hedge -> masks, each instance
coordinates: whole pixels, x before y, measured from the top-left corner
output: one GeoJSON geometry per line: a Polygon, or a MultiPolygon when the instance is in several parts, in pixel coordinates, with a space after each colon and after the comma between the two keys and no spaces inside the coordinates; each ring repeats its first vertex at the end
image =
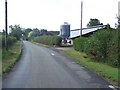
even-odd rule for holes
{"type": "Polygon", "coordinates": [[[51,36],[43,35],[45,36],[40,36],[32,38],[33,41],[38,43],[42,43],[48,45],[56,45],[60,46],[61,44],[62,38],[58,36],[51,36]]]}
{"type": "Polygon", "coordinates": [[[78,51],[87,53],[88,55],[93,57],[95,61],[99,61],[110,64],[111,65],[117,66],[119,65],[118,60],[118,56],[120,53],[119,51],[118,53],[118,44],[120,44],[119,40],[120,41],[118,38],[119,34],[118,32],[120,32],[119,30],[109,29],[102,29],[94,33],[89,37],[85,38],[87,37],[83,37],[74,39],[74,49],[78,51]]]}
{"type": "MultiPolygon", "coordinates": [[[[17,41],[15,37],[11,36],[8,36],[7,41],[7,46],[9,47],[15,43],[17,41]]],[[[5,36],[4,35],[0,35],[0,47],[4,48],[5,46],[5,36]]]]}

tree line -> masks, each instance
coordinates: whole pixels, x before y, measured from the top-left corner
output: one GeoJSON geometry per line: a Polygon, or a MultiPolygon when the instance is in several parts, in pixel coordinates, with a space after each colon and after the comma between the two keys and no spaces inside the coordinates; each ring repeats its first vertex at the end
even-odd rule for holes
{"type": "MultiPolygon", "coordinates": [[[[45,29],[40,29],[40,30],[37,28],[32,29],[30,28],[25,29],[23,28],[19,25],[10,25],[9,28],[10,30],[7,36],[7,46],[9,47],[13,44],[18,40],[22,40],[20,39],[26,40],[30,39],[30,40],[35,37],[46,35],[52,36],[60,34],[59,33],[59,31],[48,31],[45,29]]],[[[6,33],[4,29],[0,34],[0,37],[1,45],[0,45],[3,49],[5,46],[5,39],[6,41],[5,37],[6,33]]]]}
{"type": "MultiPolygon", "coordinates": [[[[14,41],[14,42],[21,39],[21,38],[25,40],[31,39],[31,38],[45,35],[50,35],[48,36],[57,35],[59,34],[59,31],[48,31],[45,29],[40,29],[40,30],[37,28],[32,29],[30,28],[24,29],[19,25],[10,25],[9,27],[10,31],[8,35],[8,40],[6,41],[11,42],[13,42],[14,41]],[[15,40],[11,40],[12,39],[13,39],[15,40]]],[[[91,18],[87,25],[87,27],[90,27],[99,25],[103,25],[104,24],[100,22],[100,20],[95,18],[91,18]]],[[[3,30],[3,32],[1,34],[0,39],[3,44],[2,44],[4,48],[5,44],[5,41],[4,43],[5,37],[5,30],[3,30]]],[[[120,25],[119,26],[120,23],[120,18],[118,18],[118,28],[120,25]]],[[[8,42],[8,46],[12,45],[13,44],[9,44],[8,42]]],[[[108,26],[110,27],[109,23],[108,26]]]]}

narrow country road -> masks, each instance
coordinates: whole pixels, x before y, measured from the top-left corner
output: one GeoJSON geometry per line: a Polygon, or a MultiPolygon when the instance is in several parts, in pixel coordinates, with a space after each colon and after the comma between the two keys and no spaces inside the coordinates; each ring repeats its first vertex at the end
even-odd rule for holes
{"type": "Polygon", "coordinates": [[[21,59],[15,66],[11,72],[3,81],[3,88],[108,88],[109,83],[108,83],[94,73],[93,73],[89,71],[83,67],[74,62],[67,57],[66,57],[58,52],[49,48],[38,46],[27,41],[24,41],[23,53],[21,59]]]}

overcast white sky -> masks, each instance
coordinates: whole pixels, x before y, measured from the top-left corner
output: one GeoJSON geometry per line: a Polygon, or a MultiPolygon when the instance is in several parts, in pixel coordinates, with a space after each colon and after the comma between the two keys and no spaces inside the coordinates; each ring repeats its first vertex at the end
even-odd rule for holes
{"type": "MultiPolygon", "coordinates": [[[[8,25],[12,25],[19,24],[24,28],[35,28],[42,29],[55,30],[59,31],[60,29],[60,25],[64,23],[62,22],[69,22],[67,23],[71,24],[71,29],[76,29],[80,28],[80,19],[81,11],[80,7],[81,3],[81,0],[8,0],[8,25]]],[[[89,21],[90,18],[95,18],[99,19],[101,23],[105,24],[109,23],[114,28],[116,21],[117,23],[116,14],[118,14],[118,1],[120,0],[83,0],[83,27],[86,27],[86,25],[89,21]]],[[[5,0],[0,0],[0,30],[4,29],[5,25],[4,18],[5,16],[4,11],[5,3],[4,5],[5,0]]]]}

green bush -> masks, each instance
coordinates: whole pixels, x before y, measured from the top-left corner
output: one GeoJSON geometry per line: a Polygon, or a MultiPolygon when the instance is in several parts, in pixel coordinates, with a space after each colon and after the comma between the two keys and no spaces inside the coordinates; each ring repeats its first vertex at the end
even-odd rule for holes
{"type": "MultiPolygon", "coordinates": [[[[11,36],[8,36],[7,39],[7,46],[9,47],[15,43],[17,41],[15,37],[11,36]]],[[[5,36],[4,35],[0,35],[0,47],[4,48],[5,46],[5,36]]]]}
{"type": "Polygon", "coordinates": [[[86,43],[87,38],[80,37],[82,38],[78,38],[73,41],[74,43],[73,47],[74,47],[75,50],[83,52],[87,49],[86,48],[85,46],[87,42],[86,43]]]}
{"type": "Polygon", "coordinates": [[[38,43],[42,43],[48,45],[56,45],[60,46],[61,44],[62,38],[58,36],[49,36],[45,35],[47,36],[43,35],[45,36],[40,36],[32,38],[33,41],[38,43]]]}
{"type": "Polygon", "coordinates": [[[93,58],[97,61],[99,61],[111,64],[111,65],[118,66],[119,62],[118,64],[118,55],[120,55],[118,51],[118,47],[119,49],[118,44],[119,43],[118,40],[118,32],[120,32],[119,30],[109,29],[102,29],[94,33],[91,37],[85,38],[86,37],[76,38],[74,41],[74,48],[75,50],[84,52],[93,57],[95,57],[93,58]]]}

